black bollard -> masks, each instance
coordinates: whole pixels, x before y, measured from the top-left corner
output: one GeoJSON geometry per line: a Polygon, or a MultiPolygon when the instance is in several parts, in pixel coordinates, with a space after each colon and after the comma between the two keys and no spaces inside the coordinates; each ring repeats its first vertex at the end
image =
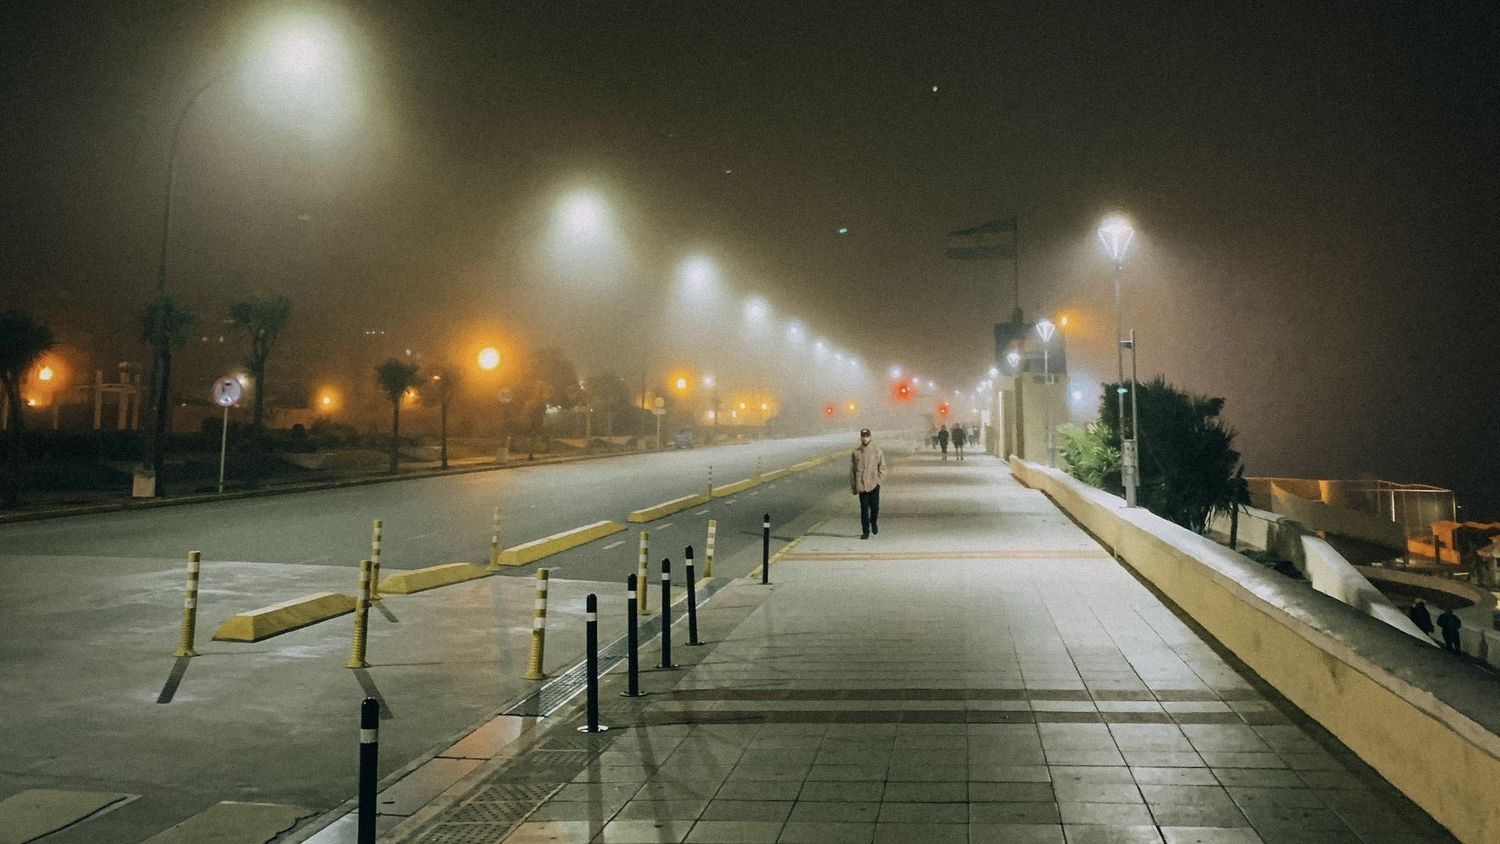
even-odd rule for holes
{"type": "Polygon", "coordinates": [[[627,579],[627,653],[628,689],[620,695],[628,697],[638,697],[643,695],[639,687],[639,656],[638,652],[639,640],[638,624],[637,575],[632,573],[627,579]]]}
{"type": "Polygon", "coordinates": [[[596,733],[609,729],[599,724],[599,696],[597,616],[597,596],[590,593],[586,598],[585,617],[586,641],[586,668],[587,676],[586,695],[587,725],[578,728],[579,732],[596,733]]]}
{"type": "Polygon", "coordinates": [[[769,585],[770,530],[770,518],[769,513],[763,514],[762,557],[762,585],[769,585]]]}
{"type": "Polygon", "coordinates": [[[693,546],[686,546],[685,551],[685,560],[687,591],[689,634],[687,645],[692,646],[702,645],[698,635],[698,624],[697,617],[694,551],[693,546]]]}
{"type": "Polygon", "coordinates": [[[359,768],[357,823],[357,844],[376,844],[376,823],[378,772],[378,739],[380,706],[379,701],[373,698],[366,698],[362,701],[360,713],[359,768]]]}
{"type": "Polygon", "coordinates": [[[671,600],[670,561],[667,557],[661,561],[661,597],[662,603],[661,626],[662,651],[660,669],[670,670],[678,667],[671,662],[671,600]]]}

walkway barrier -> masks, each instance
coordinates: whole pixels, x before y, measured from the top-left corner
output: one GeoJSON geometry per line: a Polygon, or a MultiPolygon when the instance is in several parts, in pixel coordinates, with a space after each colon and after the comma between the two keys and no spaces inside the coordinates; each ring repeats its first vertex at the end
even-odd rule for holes
{"type": "Polygon", "coordinates": [[[376,844],[376,830],[379,741],[379,719],[380,705],[378,699],[366,697],[361,703],[360,716],[358,795],[356,834],[357,844],[376,844]]]}
{"type": "Polygon", "coordinates": [[[661,629],[662,648],[660,670],[673,670],[678,667],[671,660],[671,649],[671,566],[669,558],[663,558],[661,562],[661,600],[662,604],[661,629]]]}
{"type": "Polygon", "coordinates": [[[637,575],[632,573],[627,578],[627,691],[621,694],[626,697],[638,697],[643,695],[639,687],[639,639],[637,594],[638,584],[637,575]]]}
{"type": "Polygon", "coordinates": [[[545,679],[543,669],[548,591],[549,569],[541,568],[536,571],[536,592],[530,654],[528,668],[522,679],[535,681],[545,679]]]}
{"type": "Polygon", "coordinates": [[[356,610],[357,599],[350,595],[328,592],[304,596],[235,615],[225,622],[213,635],[213,640],[253,643],[347,614],[356,610]]]}
{"type": "Polygon", "coordinates": [[[769,585],[770,545],[770,517],[768,512],[763,515],[761,581],[763,585],[769,585]]]}
{"type": "Polygon", "coordinates": [[[649,585],[650,581],[649,562],[649,531],[642,530],[639,537],[638,554],[638,578],[641,585],[639,600],[639,612],[644,615],[650,614],[649,585]]]}
{"type": "Polygon", "coordinates": [[[195,648],[196,611],[201,565],[200,551],[191,551],[188,555],[188,564],[183,615],[179,647],[173,655],[178,658],[199,656],[195,648]]]}
{"type": "Polygon", "coordinates": [[[687,593],[687,607],[689,626],[689,638],[686,645],[693,646],[703,645],[698,636],[697,604],[696,591],[696,580],[694,566],[694,550],[693,546],[686,546],[685,551],[685,573],[687,593]]]}
{"type": "Polygon", "coordinates": [[[707,525],[707,530],[704,578],[711,578],[713,575],[713,565],[715,553],[716,541],[716,532],[717,524],[715,519],[709,519],[707,525]]]}
{"type": "Polygon", "coordinates": [[[696,494],[673,499],[656,505],[631,512],[627,517],[627,523],[646,523],[660,519],[672,514],[709,502],[712,497],[708,494],[696,494]]]}
{"type": "Polygon", "coordinates": [[[498,560],[501,566],[521,566],[594,541],[603,537],[626,530],[625,524],[605,520],[566,531],[506,549],[500,552],[498,560]]]}
{"type": "Polygon", "coordinates": [[[1463,841],[1500,841],[1500,802],[1493,800],[1493,783],[1500,780],[1500,716],[1491,703],[1500,697],[1500,678],[1472,670],[1382,622],[1275,573],[1217,543],[1138,508],[1126,509],[1118,498],[1083,484],[1062,472],[1012,457],[1010,470],[1023,484],[1042,491],[1232,653],[1463,841]]]}
{"type": "MultiPolygon", "coordinates": [[[[393,574],[378,586],[386,592],[393,594],[410,594],[490,576],[491,572],[486,568],[473,563],[450,563],[393,574]]],[[[372,589],[376,587],[372,579],[372,589]]]]}
{"type": "Polygon", "coordinates": [[[585,616],[586,658],[586,698],[587,724],[579,728],[579,732],[596,733],[606,731],[609,727],[599,724],[599,681],[598,658],[597,613],[597,596],[591,593],[586,597],[585,616]]]}
{"type": "Polygon", "coordinates": [[[346,668],[355,669],[367,668],[366,654],[368,627],[368,613],[370,602],[371,581],[373,566],[372,560],[361,560],[358,592],[356,600],[351,656],[346,664],[346,668]]]}
{"type": "Polygon", "coordinates": [[[371,603],[378,603],[381,599],[379,592],[381,561],[383,521],[379,519],[374,519],[372,527],[371,558],[372,566],[370,585],[370,597],[371,603]]]}
{"type": "Polygon", "coordinates": [[[488,567],[491,572],[498,572],[501,568],[500,560],[501,546],[501,508],[497,505],[493,508],[492,525],[492,534],[488,567]]]}

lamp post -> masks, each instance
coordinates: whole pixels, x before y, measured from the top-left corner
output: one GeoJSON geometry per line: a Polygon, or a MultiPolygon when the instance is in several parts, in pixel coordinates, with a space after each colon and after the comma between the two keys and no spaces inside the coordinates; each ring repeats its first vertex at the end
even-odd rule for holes
{"type": "MultiPolygon", "coordinates": [[[[1114,216],[1105,220],[1098,229],[1098,236],[1112,262],[1115,298],[1117,367],[1117,403],[1122,452],[1122,478],[1125,488],[1127,507],[1135,507],[1137,502],[1138,464],[1138,430],[1135,408],[1135,384],[1133,378],[1131,384],[1132,422],[1130,439],[1124,437],[1124,389],[1123,354],[1125,342],[1122,336],[1121,297],[1121,278],[1123,263],[1134,234],[1133,228],[1123,217],[1114,216]]],[[[1134,337],[1130,342],[1134,361],[1134,337]]]]}
{"type": "Polygon", "coordinates": [[[1052,467],[1055,463],[1054,454],[1054,436],[1051,412],[1051,389],[1052,379],[1050,371],[1050,340],[1056,330],[1056,325],[1045,318],[1038,321],[1035,328],[1042,341],[1044,354],[1044,381],[1050,387],[1044,400],[1045,450],[1046,448],[1048,466],[1052,467]]]}

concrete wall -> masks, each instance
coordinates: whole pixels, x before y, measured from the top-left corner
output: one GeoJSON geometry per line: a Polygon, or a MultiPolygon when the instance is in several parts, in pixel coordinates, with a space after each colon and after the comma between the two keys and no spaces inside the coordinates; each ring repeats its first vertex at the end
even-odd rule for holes
{"type": "Polygon", "coordinates": [[[1354,510],[1329,505],[1317,500],[1310,500],[1276,482],[1271,484],[1272,511],[1290,517],[1312,530],[1335,534],[1360,540],[1392,549],[1393,554],[1400,554],[1406,548],[1406,538],[1401,526],[1392,521],[1354,510]]]}
{"type": "Polygon", "coordinates": [[[1126,509],[1120,499],[1082,484],[1062,472],[1012,458],[1012,472],[1022,482],[1044,492],[1245,663],[1465,842],[1500,842],[1500,802],[1493,799],[1494,783],[1500,782],[1500,717],[1494,703],[1500,699],[1500,679],[1443,655],[1359,611],[1306,589],[1215,543],[1141,509],[1126,509]]]}

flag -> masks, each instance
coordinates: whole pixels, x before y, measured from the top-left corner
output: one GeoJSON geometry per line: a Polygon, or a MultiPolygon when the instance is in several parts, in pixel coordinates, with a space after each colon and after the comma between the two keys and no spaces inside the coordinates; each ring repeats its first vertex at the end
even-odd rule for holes
{"type": "Polygon", "coordinates": [[[949,233],[950,243],[945,253],[947,258],[958,260],[1010,259],[1016,258],[1015,236],[1019,219],[1013,215],[1007,217],[949,233]]]}

